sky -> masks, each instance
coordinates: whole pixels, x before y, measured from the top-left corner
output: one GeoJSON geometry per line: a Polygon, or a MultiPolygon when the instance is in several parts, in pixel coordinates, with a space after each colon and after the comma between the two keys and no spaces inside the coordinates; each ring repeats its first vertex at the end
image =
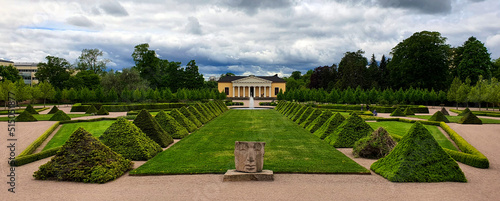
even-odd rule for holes
{"type": "Polygon", "coordinates": [[[161,59],[180,62],[183,67],[191,60],[195,60],[205,78],[229,72],[239,75],[269,76],[273,75],[288,76],[294,71],[304,72],[319,66],[338,64],[346,51],[363,50],[368,60],[373,53],[378,61],[383,54],[390,58],[391,49],[414,33],[422,31],[437,31],[447,38],[447,43],[454,47],[462,45],[472,35],[485,44],[493,60],[500,57],[500,1],[496,0],[327,0],[322,1],[308,0],[105,0],[2,0],[2,16],[0,20],[0,59],[18,62],[44,62],[47,55],[65,58],[71,63],[75,63],[82,50],[97,48],[104,52],[104,58],[111,60],[107,69],[118,70],[135,66],[131,55],[136,45],[148,43],[161,59]]]}

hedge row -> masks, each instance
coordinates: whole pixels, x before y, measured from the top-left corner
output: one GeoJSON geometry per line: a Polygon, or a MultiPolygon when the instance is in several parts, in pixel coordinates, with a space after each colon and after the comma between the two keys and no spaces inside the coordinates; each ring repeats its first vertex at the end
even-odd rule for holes
{"type": "Polygon", "coordinates": [[[440,126],[440,123],[442,123],[438,121],[434,121],[418,120],[413,120],[402,118],[382,118],[380,119],[376,119],[377,122],[382,121],[398,121],[408,123],[414,123],[419,122],[426,125],[440,126]]]}
{"type": "MultiPolygon", "coordinates": [[[[353,105],[333,104],[328,104],[324,105],[317,105],[318,108],[331,109],[349,110],[362,111],[360,110],[366,111],[366,106],[362,105],[353,105]]],[[[409,106],[414,113],[429,113],[429,111],[427,107],[419,105],[420,106],[410,105],[399,105],[398,107],[404,110],[409,106]]],[[[391,113],[397,108],[395,107],[374,106],[370,106],[370,110],[372,111],[376,109],[378,113],[391,113]]]]}
{"type": "Polygon", "coordinates": [[[460,149],[463,152],[453,151],[455,150],[444,149],[448,154],[456,160],[468,165],[479,168],[489,168],[489,162],[487,158],[480,152],[476,148],[471,145],[464,139],[453,130],[444,122],[440,122],[441,128],[447,132],[450,137],[460,149]]]}
{"type": "Polygon", "coordinates": [[[277,106],[277,103],[275,102],[260,102],[259,105],[262,106],[277,106]]]}
{"type": "Polygon", "coordinates": [[[83,119],[73,120],[61,121],[58,123],[62,124],[71,123],[88,122],[92,122],[106,120],[117,120],[117,117],[99,117],[101,118],[89,119],[83,119]]]}
{"type": "MultiPolygon", "coordinates": [[[[473,111],[473,115],[474,114],[478,116],[487,116],[496,117],[500,117],[500,112],[490,111],[473,111]]],[[[463,110],[450,109],[450,111],[460,114],[463,113],[463,110]]]]}
{"type": "Polygon", "coordinates": [[[38,138],[25,149],[22,153],[17,156],[19,157],[29,155],[33,153],[48,137],[60,124],[61,123],[57,122],[53,125],[47,130],[38,138]]]}
{"type": "MultiPolygon", "coordinates": [[[[117,105],[102,105],[107,111],[112,112],[124,112],[134,110],[140,110],[145,109],[149,110],[154,109],[163,109],[163,110],[175,108],[179,108],[184,106],[188,106],[188,104],[184,103],[150,103],[146,104],[139,104],[117,105]]],[[[82,105],[81,103],[77,103],[72,106],[71,112],[86,112],[89,108],[92,105],[82,105]]],[[[93,105],[97,108],[97,103],[93,105]]]]}
{"type": "Polygon", "coordinates": [[[23,165],[36,161],[53,156],[54,155],[59,151],[61,147],[55,147],[41,152],[29,155],[20,155],[14,159],[12,161],[11,159],[10,165],[14,167],[22,166],[23,165]]]}
{"type": "Polygon", "coordinates": [[[244,105],[244,103],[242,102],[226,102],[225,105],[227,106],[240,105],[244,105]]]}

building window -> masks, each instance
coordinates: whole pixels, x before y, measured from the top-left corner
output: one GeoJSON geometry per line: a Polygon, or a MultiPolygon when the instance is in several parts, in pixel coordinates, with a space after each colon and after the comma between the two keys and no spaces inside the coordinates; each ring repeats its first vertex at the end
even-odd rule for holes
{"type": "Polygon", "coordinates": [[[275,87],[275,94],[276,96],[279,92],[279,87],[275,87]]]}
{"type": "Polygon", "coordinates": [[[226,96],[229,96],[229,87],[225,87],[225,92],[226,96]]]}

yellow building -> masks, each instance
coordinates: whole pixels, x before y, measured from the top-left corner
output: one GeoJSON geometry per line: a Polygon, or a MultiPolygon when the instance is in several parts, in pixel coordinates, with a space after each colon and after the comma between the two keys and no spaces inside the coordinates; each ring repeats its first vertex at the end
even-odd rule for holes
{"type": "Polygon", "coordinates": [[[218,90],[225,93],[228,98],[241,99],[248,99],[249,97],[253,97],[257,99],[276,99],[278,93],[281,89],[285,93],[286,81],[276,75],[274,76],[257,76],[252,75],[248,76],[229,76],[221,77],[218,81],[218,90]]]}

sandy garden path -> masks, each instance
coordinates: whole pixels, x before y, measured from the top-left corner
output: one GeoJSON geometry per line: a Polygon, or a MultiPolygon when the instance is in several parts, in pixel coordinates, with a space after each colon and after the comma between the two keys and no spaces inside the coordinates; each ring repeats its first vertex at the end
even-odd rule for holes
{"type": "MultiPolygon", "coordinates": [[[[490,159],[490,169],[479,169],[459,163],[467,178],[469,183],[454,183],[450,182],[436,183],[391,183],[377,174],[367,175],[336,175],[314,174],[276,174],[274,182],[222,182],[222,174],[188,175],[148,176],[137,177],[125,175],[114,181],[103,184],[88,184],[69,182],[44,181],[34,180],[31,174],[50,159],[45,159],[15,168],[16,180],[16,194],[9,193],[7,184],[9,171],[7,160],[9,154],[6,137],[0,138],[0,154],[3,161],[0,166],[0,200],[153,200],[496,200],[500,195],[500,155],[498,151],[500,147],[500,125],[489,124],[480,126],[471,125],[448,124],[457,132],[490,159]]],[[[17,140],[16,145],[17,155],[54,123],[42,121],[31,123],[16,123],[17,140]]],[[[352,158],[367,169],[375,160],[352,158]]],[[[7,136],[7,123],[1,122],[0,129],[2,136],[7,136]]],[[[351,149],[338,149],[352,159],[351,149]]],[[[143,163],[139,162],[135,167],[143,163]]]]}

